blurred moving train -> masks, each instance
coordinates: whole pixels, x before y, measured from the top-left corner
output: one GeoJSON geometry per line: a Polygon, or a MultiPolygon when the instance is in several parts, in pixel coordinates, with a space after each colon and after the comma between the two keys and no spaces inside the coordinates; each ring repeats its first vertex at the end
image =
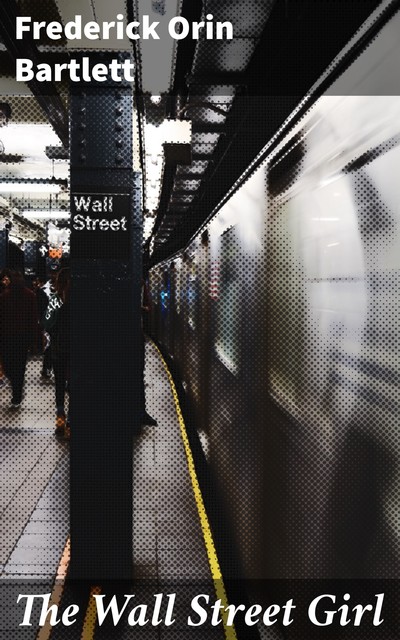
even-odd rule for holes
{"type": "Polygon", "coordinates": [[[229,518],[245,577],[293,578],[356,577],[398,577],[400,552],[400,433],[399,429],[400,383],[400,97],[388,94],[388,78],[392,88],[400,87],[400,20],[398,12],[321,98],[306,101],[307,110],[295,112],[221,206],[185,250],[149,271],[153,306],[150,331],[174,363],[192,407],[196,429],[229,518]]]}

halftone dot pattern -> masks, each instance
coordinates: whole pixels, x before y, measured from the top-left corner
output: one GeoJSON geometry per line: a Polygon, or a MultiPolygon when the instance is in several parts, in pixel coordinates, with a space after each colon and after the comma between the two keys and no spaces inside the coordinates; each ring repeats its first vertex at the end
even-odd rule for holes
{"type": "MultiPolygon", "coordinates": [[[[301,120],[302,131],[291,136],[269,162],[259,169],[262,185],[251,177],[232,198],[232,210],[240,202],[237,218],[229,225],[229,206],[223,208],[204,233],[173,259],[151,269],[150,278],[153,306],[151,331],[169,355],[186,394],[188,422],[197,433],[212,472],[213,490],[221,496],[224,516],[211,506],[213,526],[221,549],[232,544],[239,557],[239,567],[229,554],[224,560],[224,577],[287,579],[287,591],[306,599],[308,586],[318,579],[365,579],[397,579],[399,574],[399,488],[398,484],[399,344],[398,190],[396,176],[400,160],[396,136],[351,156],[332,181],[324,178],[324,159],[314,174],[309,169],[318,165],[316,150],[323,149],[324,137],[330,135],[316,105],[301,120]],[[310,131],[319,125],[324,134],[310,131]]],[[[375,638],[376,630],[364,627],[365,638],[375,638]]],[[[396,98],[388,99],[387,110],[396,108],[396,98]]],[[[380,110],[379,98],[371,98],[371,104],[380,110]]]]}
{"type": "MultiPolygon", "coordinates": [[[[150,330],[170,357],[187,399],[185,410],[191,435],[197,435],[212,476],[206,476],[205,489],[213,530],[222,553],[224,578],[398,577],[398,434],[398,269],[396,259],[398,224],[395,207],[383,177],[398,162],[397,145],[392,142],[372,150],[360,168],[354,157],[346,164],[345,211],[352,223],[346,255],[362,256],[362,269],[348,275],[344,259],[339,274],[333,273],[326,249],[344,242],[326,235],[318,246],[311,229],[319,228],[336,194],[330,189],[325,203],[313,194],[312,182],[304,182],[305,204],[300,194],[311,146],[299,136],[262,173],[262,197],[252,182],[234,224],[222,220],[219,231],[211,225],[173,260],[154,268],[150,276],[153,307],[150,330]],[[322,312],[333,312],[335,317],[332,323],[322,312]],[[261,207],[262,218],[252,216],[261,207]]],[[[156,590],[196,594],[213,590],[173,399],[162,365],[153,348],[147,345],[146,406],[158,421],[158,428],[145,428],[134,446],[134,572],[146,600],[156,590]]],[[[40,380],[40,358],[30,357],[26,377],[27,401],[17,413],[4,409],[4,462],[11,481],[4,488],[4,578],[49,579],[34,588],[46,592],[68,531],[68,445],[52,438],[54,403],[52,383],[40,380]]],[[[193,128],[192,164],[178,166],[171,194],[166,193],[166,215],[160,226],[167,237],[177,219],[184,223],[203,179],[213,175],[214,154],[221,139],[215,125],[226,125],[244,73],[272,3],[255,2],[245,21],[235,2],[232,15],[241,14],[234,27],[238,37],[230,43],[199,42],[195,52],[192,83],[185,114],[199,125],[193,128]]],[[[101,131],[93,156],[102,155],[106,167],[131,167],[131,141],[125,141],[122,134],[127,116],[118,94],[106,98],[97,90],[89,91],[73,109],[73,126],[93,137],[93,123],[114,118],[115,130],[101,131]]],[[[186,623],[171,629],[152,629],[142,635],[182,638],[221,636],[221,629],[188,630],[186,623]]],[[[85,154],[85,133],[71,151],[78,164],[90,166],[94,158],[85,154]]],[[[26,101],[26,121],[41,121],[35,102],[26,101]]],[[[268,117],[281,107],[277,98],[269,111],[254,112],[255,120],[268,117]]],[[[223,19],[218,3],[208,2],[203,9],[223,19]]],[[[15,607],[15,594],[6,593],[4,610],[15,607]]],[[[76,638],[75,628],[56,631],[62,638],[76,638]]],[[[7,637],[22,637],[23,632],[12,630],[7,637]]],[[[42,240],[40,228],[32,230],[35,239],[42,240]]],[[[5,170],[16,158],[5,158],[5,170]]],[[[137,631],[126,630],[125,637],[134,637],[137,631]]]]}
{"type": "MultiPolygon", "coordinates": [[[[28,355],[24,378],[21,406],[12,408],[12,387],[3,367],[1,371],[0,424],[2,479],[0,495],[1,521],[0,561],[1,571],[0,597],[1,605],[0,638],[35,638],[37,628],[20,628],[22,606],[17,604],[18,594],[51,593],[56,570],[63,552],[69,532],[69,447],[67,442],[54,437],[56,411],[54,374],[49,359],[44,359],[42,337],[38,336],[28,355]]],[[[60,203],[57,196],[52,196],[50,205],[48,195],[24,192],[2,194],[0,222],[10,227],[8,248],[7,267],[22,271],[25,263],[26,284],[32,288],[33,274],[44,277],[44,257],[39,267],[38,250],[41,244],[47,247],[46,223],[41,220],[25,220],[21,212],[32,208],[48,210],[49,206],[57,209],[60,203]],[[23,247],[16,245],[22,239],[28,240],[23,247]]],[[[58,160],[43,159],[45,151],[44,144],[39,157],[34,156],[32,141],[27,139],[26,149],[17,153],[12,150],[14,141],[3,144],[0,159],[2,182],[12,181],[28,182],[33,177],[57,178],[60,174],[58,160]],[[47,162],[47,172],[40,173],[40,165],[47,162]]],[[[19,126],[42,125],[47,136],[48,118],[34,95],[24,95],[20,85],[13,95],[12,83],[8,83],[11,95],[2,95],[2,100],[12,109],[8,127],[19,126]]],[[[19,3],[20,12],[39,20],[60,20],[55,2],[45,0],[34,5],[23,2],[19,3]]],[[[15,66],[11,57],[2,49],[2,76],[15,78],[15,66]]],[[[54,55],[54,42],[42,40],[43,50],[54,55]]],[[[0,130],[0,140],[6,139],[7,126],[0,130]]],[[[66,91],[59,102],[67,109],[66,91]]],[[[17,129],[16,136],[17,147],[23,147],[22,141],[17,139],[20,134],[17,129]]],[[[50,106],[53,96],[42,96],[50,106]]],[[[16,352],[14,362],[21,355],[16,352]]],[[[68,406],[68,396],[66,392],[66,410],[68,406]]],[[[39,610],[35,604],[35,616],[39,610]]],[[[59,121],[62,115],[57,111],[59,121]]]]}

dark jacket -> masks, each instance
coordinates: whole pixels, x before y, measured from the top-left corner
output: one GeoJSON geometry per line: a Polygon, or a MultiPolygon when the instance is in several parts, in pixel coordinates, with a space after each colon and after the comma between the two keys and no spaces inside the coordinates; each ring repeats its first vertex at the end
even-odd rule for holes
{"type": "Polygon", "coordinates": [[[49,299],[44,290],[40,287],[35,291],[39,321],[42,324],[46,310],[48,305],[49,299]]]}
{"type": "Polygon", "coordinates": [[[2,342],[12,339],[18,339],[25,342],[30,346],[35,346],[39,332],[39,328],[37,306],[35,294],[26,287],[22,287],[17,289],[9,287],[0,295],[0,333],[2,342]]]}
{"type": "Polygon", "coordinates": [[[43,325],[45,330],[50,334],[51,340],[52,358],[62,357],[68,357],[70,349],[70,306],[68,301],[64,303],[56,293],[50,299],[44,316],[43,325]]]}

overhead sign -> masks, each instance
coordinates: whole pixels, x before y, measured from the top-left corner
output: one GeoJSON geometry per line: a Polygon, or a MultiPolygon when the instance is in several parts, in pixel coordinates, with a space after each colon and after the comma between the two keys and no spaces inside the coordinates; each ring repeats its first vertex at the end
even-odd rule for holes
{"type": "Polygon", "coordinates": [[[131,195],[128,193],[102,192],[98,191],[81,191],[71,193],[71,258],[104,258],[125,260],[129,259],[130,233],[131,195]]]}

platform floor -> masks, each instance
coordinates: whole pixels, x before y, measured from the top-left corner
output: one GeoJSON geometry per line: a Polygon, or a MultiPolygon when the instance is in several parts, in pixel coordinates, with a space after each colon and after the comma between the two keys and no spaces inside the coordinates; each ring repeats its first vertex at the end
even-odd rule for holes
{"type": "MultiPolygon", "coordinates": [[[[160,355],[152,344],[146,344],[146,409],[158,422],[157,427],[144,427],[140,436],[134,439],[133,492],[134,519],[132,540],[134,564],[133,573],[143,593],[136,595],[137,603],[144,601],[153,602],[155,593],[177,593],[177,622],[172,626],[118,628],[118,637],[175,638],[223,638],[222,626],[207,630],[203,627],[188,628],[186,622],[189,601],[199,593],[209,593],[212,603],[216,598],[210,568],[172,390],[160,355]]],[[[15,601],[21,582],[27,580],[27,592],[33,592],[29,584],[40,584],[41,594],[52,589],[57,573],[59,578],[64,577],[68,564],[69,507],[68,485],[69,461],[69,444],[54,438],[54,386],[52,380],[44,382],[40,376],[41,362],[34,357],[28,364],[23,405],[18,411],[9,409],[11,395],[8,387],[0,389],[1,487],[1,570],[2,600],[8,597],[10,606],[2,607],[0,615],[1,638],[36,638],[37,628],[18,628],[24,608],[15,601]]],[[[85,637],[108,638],[110,630],[101,629],[86,633],[85,637]]],[[[71,628],[65,630],[67,638],[80,638],[80,632],[74,635],[71,628]]],[[[62,637],[62,633],[53,629],[52,638],[62,637]]]]}

